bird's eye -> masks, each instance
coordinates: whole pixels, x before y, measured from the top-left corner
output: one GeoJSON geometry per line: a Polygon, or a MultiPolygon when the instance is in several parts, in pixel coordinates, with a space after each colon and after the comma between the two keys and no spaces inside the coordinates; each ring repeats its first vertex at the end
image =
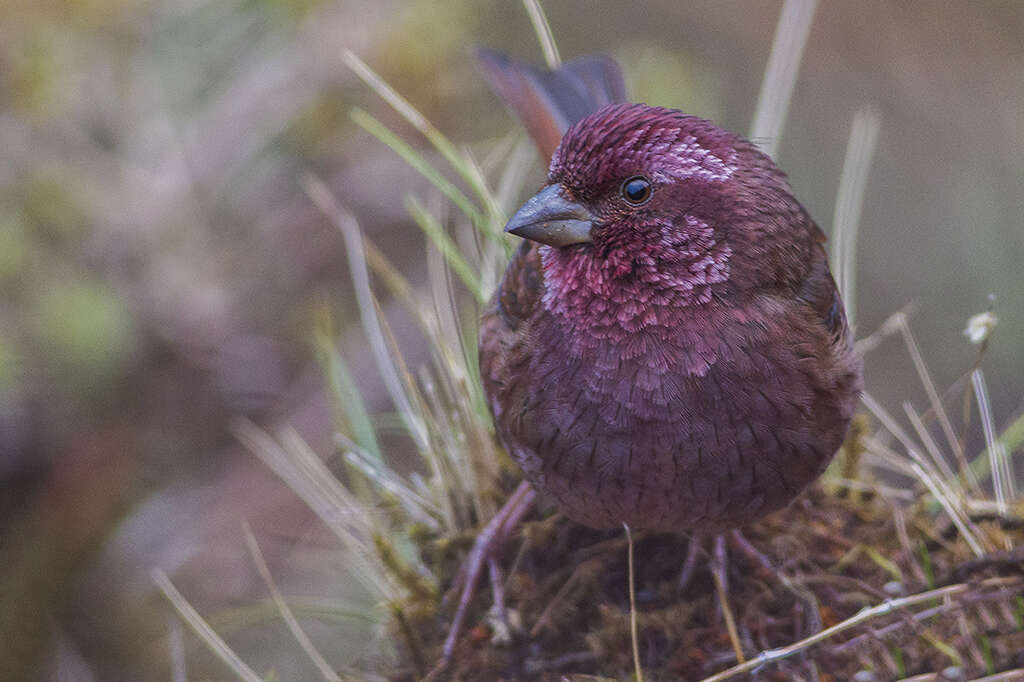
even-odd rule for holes
{"type": "Polygon", "coordinates": [[[624,199],[629,203],[636,206],[646,203],[650,199],[653,189],[649,180],[641,176],[635,176],[625,181],[622,186],[621,193],[624,199]]]}

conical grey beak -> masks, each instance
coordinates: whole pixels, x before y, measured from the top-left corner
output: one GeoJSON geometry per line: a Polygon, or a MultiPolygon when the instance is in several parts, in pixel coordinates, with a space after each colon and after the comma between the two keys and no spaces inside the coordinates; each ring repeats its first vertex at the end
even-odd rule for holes
{"type": "Polygon", "coordinates": [[[559,185],[555,184],[547,186],[524,203],[507,224],[505,231],[521,237],[556,247],[561,247],[591,241],[591,229],[593,225],[594,216],[581,204],[565,199],[561,194],[559,185]]]}

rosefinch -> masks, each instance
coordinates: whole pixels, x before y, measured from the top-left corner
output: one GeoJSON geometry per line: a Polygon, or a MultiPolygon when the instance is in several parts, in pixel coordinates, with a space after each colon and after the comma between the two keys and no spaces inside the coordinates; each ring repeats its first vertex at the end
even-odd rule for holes
{"type": "MultiPolygon", "coordinates": [[[[825,468],[845,436],[861,387],[861,368],[823,246],[826,237],[794,197],[785,175],[751,142],[708,121],[673,110],[624,102],[625,90],[618,66],[605,57],[584,57],[549,72],[482,50],[478,56],[491,86],[523,122],[543,156],[551,158],[547,182],[509,221],[506,231],[524,238],[480,324],[480,369],[498,435],[535,490],[551,498],[567,516],[589,526],[717,533],[736,528],[786,505],[825,468]]],[[[467,565],[464,592],[444,650],[450,656],[484,559],[534,497],[524,484],[482,533],[467,565]]],[[[725,556],[721,536],[715,554],[725,556]]]]}
{"type": "MultiPolygon", "coordinates": [[[[578,87],[574,98],[557,78],[576,72],[598,74],[612,67],[591,57],[547,76],[560,95],[512,99],[533,131],[548,130],[537,121],[567,121],[587,103],[604,105],[571,125],[554,152],[546,185],[513,216],[505,231],[525,238],[481,322],[480,368],[499,438],[522,468],[527,480],[571,518],[589,526],[713,532],[736,527],[786,505],[823,470],[844,438],[860,388],[860,362],[853,350],[844,310],[823,249],[824,235],[792,193],[785,175],[750,142],[707,121],[673,110],[639,104],[604,104],[618,98],[620,78],[605,89],[578,87]],[[544,102],[554,103],[556,113],[544,116],[544,102]]],[[[544,73],[486,52],[481,58],[508,83],[544,73]]]]}

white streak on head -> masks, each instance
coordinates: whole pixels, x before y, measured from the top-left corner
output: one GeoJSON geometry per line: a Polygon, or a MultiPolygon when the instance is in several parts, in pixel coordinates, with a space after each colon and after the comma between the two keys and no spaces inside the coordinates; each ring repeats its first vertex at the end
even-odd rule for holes
{"type": "Polygon", "coordinates": [[[724,182],[732,177],[736,169],[736,154],[733,150],[725,161],[700,145],[694,136],[686,135],[683,139],[668,146],[664,151],[653,149],[657,163],[652,175],[656,182],[670,182],[674,180],[696,179],[715,182],[724,182]]]}

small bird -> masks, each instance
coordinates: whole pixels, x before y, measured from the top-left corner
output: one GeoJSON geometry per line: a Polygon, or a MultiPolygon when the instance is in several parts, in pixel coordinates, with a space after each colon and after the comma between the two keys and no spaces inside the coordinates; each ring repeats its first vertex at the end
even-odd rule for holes
{"type": "Polygon", "coordinates": [[[546,183],[510,220],[505,231],[524,238],[482,320],[479,349],[480,371],[498,435],[536,490],[552,499],[565,515],[588,526],[714,533],[736,528],[784,506],[823,471],[844,438],[861,387],[861,362],[854,352],[843,306],[829,269],[821,230],[794,196],[784,173],[751,142],[706,120],[671,109],[626,102],[618,67],[607,58],[587,57],[549,73],[489,52],[480,55],[493,86],[522,117],[543,152],[555,142],[546,183]]]}
{"type": "MultiPolygon", "coordinates": [[[[574,521],[596,528],[622,527],[717,536],[715,553],[724,585],[724,533],[787,505],[822,472],[845,437],[861,387],[861,361],[854,351],[842,301],[829,269],[822,232],[793,195],[785,174],[751,142],[712,123],[672,109],[629,103],[618,64],[604,56],[582,57],[547,71],[484,49],[477,58],[491,87],[521,120],[543,157],[551,159],[546,183],[510,220],[505,231],[523,238],[480,324],[479,368],[498,437],[523,470],[526,481],[481,532],[460,574],[461,598],[442,652],[450,660],[485,562],[540,492],[574,521]]],[[[699,543],[692,542],[685,566],[692,566],[699,543]]]]}

